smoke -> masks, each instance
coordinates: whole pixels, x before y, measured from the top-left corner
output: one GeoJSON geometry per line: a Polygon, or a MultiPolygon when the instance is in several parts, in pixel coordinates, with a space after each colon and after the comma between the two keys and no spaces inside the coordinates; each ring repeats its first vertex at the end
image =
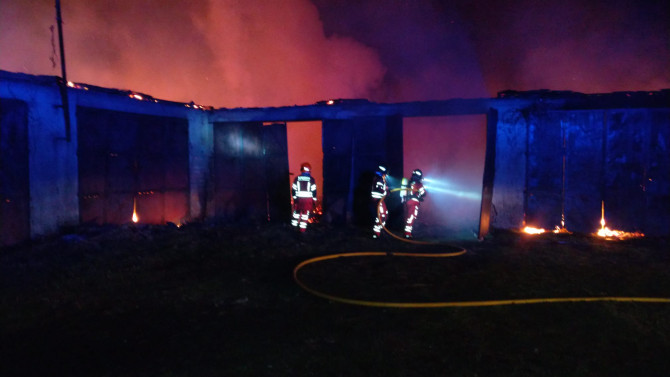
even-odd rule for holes
{"type": "MultiPolygon", "coordinates": [[[[68,80],[111,88],[130,89],[152,95],[157,98],[222,107],[243,107],[306,104],[329,98],[367,97],[382,79],[385,69],[374,50],[348,37],[333,35],[326,37],[316,8],[307,0],[259,1],[211,0],[188,1],[166,0],[122,0],[111,2],[75,0],[62,2],[68,80]]],[[[49,27],[55,24],[54,0],[4,0],[0,6],[2,31],[0,45],[3,51],[13,52],[0,54],[0,69],[36,74],[60,75],[60,67],[53,67],[50,60],[53,49],[49,27]]]]}
{"type": "Polygon", "coordinates": [[[457,0],[459,10],[466,21],[471,42],[475,45],[487,85],[491,94],[510,89],[523,91],[540,89],[567,90],[585,93],[604,93],[618,91],[657,90],[670,88],[670,25],[670,5],[667,1],[599,0],[586,2],[578,0],[551,0],[547,1],[518,0],[514,1],[471,2],[457,0]]]}
{"type": "MultiPolygon", "coordinates": [[[[158,98],[220,107],[301,105],[329,98],[367,98],[375,101],[388,102],[495,96],[499,91],[544,89],[581,91],[586,93],[637,90],[656,90],[670,87],[670,6],[667,1],[599,0],[500,1],[380,0],[288,0],[276,1],[254,0],[119,0],[111,2],[70,0],[62,2],[68,78],[73,81],[146,93],[158,98]]],[[[49,29],[56,24],[54,0],[5,0],[0,3],[0,69],[35,74],[60,75],[60,67],[54,66],[57,37],[49,29]]]]}
{"type": "Polygon", "coordinates": [[[414,169],[421,169],[425,178],[428,193],[421,207],[418,219],[418,224],[438,225],[457,232],[471,235],[477,232],[479,226],[486,132],[486,117],[482,115],[463,116],[407,118],[404,122],[404,176],[409,178],[414,169]]]}
{"type": "Polygon", "coordinates": [[[342,1],[314,0],[323,17],[326,34],[345,34],[377,50],[387,70],[384,80],[372,95],[371,99],[381,102],[397,102],[457,98],[475,98],[488,96],[474,45],[470,42],[464,22],[457,10],[432,0],[408,1],[342,1]]]}

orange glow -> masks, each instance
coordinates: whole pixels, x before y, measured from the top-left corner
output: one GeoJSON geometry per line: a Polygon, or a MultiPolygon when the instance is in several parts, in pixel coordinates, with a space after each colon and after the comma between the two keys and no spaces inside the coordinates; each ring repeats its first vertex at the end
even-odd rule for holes
{"type": "MultiPolygon", "coordinates": [[[[542,234],[546,232],[546,230],[542,228],[538,228],[529,226],[525,226],[521,231],[527,234],[542,234]]],[[[572,233],[565,228],[566,227],[556,226],[554,230],[552,232],[556,234],[570,234],[572,233]]]]}
{"type": "Polygon", "coordinates": [[[633,238],[644,237],[644,234],[639,232],[628,232],[617,230],[612,230],[606,227],[606,223],[604,215],[604,201],[602,201],[601,210],[601,219],[600,221],[601,227],[596,234],[597,236],[602,237],[606,239],[618,239],[620,240],[628,238],[633,238]]]}
{"type": "MultiPolygon", "coordinates": [[[[287,122],[287,136],[288,154],[289,170],[290,174],[286,181],[289,190],[293,179],[300,174],[299,167],[302,162],[310,162],[312,169],[310,173],[316,180],[318,201],[323,199],[323,153],[321,141],[322,137],[322,125],[321,121],[308,121],[306,122],[287,122]]],[[[286,193],[290,196],[290,190],[286,193]]]]}
{"type": "Polygon", "coordinates": [[[532,227],[530,226],[525,226],[522,231],[525,233],[530,234],[540,234],[545,233],[545,229],[532,227]]]}
{"type": "Polygon", "coordinates": [[[312,212],[308,221],[310,223],[316,223],[320,222],[320,218],[323,213],[322,207],[320,203],[317,203],[312,212]]]}
{"type": "Polygon", "coordinates": [[[185,107],[190,108],[202,110],[211,110],[214,108],[210,106],[205,106],[196,104],[192,102],[191,102],[184,105],[185,107]]]}
{"type": "Polygon", "coordinates": [[[568,231],[564,226],[558,227],[560,226],[556,226],[554,230],[553,229],[553,233],[560,234],[570,234],[573,232],[568,231]]]}
{"type": "Polygon", "coordinates": [[[75,83],[71,81],[67,81],[67,86],[71,88],[78,89],[89,90],[88,87],[75,83]]]}
{"type": "Polygon", "coordinates": [[[132,221],[135,223],[137,223],[139,220],[139,218],[137,214],[136,203],[136,198],[134,198],[133,207],[132,221]]]}

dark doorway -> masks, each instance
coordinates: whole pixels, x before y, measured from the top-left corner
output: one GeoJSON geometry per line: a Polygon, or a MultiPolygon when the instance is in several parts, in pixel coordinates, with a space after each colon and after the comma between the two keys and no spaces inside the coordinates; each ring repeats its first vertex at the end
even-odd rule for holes
{"type": "Polygon", "coordinates": [[[256,222],[279,221],[288,222],[290,214],[290,203],[287,193],[286,183],[289,177],[286,126],[283,122],[264,125],[260,122],[249,122],[241,123],[227,122],[214,124],[214,159],[213,167],[214,189],[214,215],[217,219],[230,222],[256,222]]]}
{"type": "Polygon", "coordinates": [[[82,223],[121,224],[132,221],[134,212],[140,223],[159,224],[170,222],[179,224],[189,217],[189,171],[188,122],[184,119],[127,113],[107,110],[79,107],[77,111],[78,125],[79,187],[80,218],[82,223]]]}
{"type": "Polygon", "coordinates": [[[11,245],[30,238],[29,215],[29,179],[27,125],[28,106],[25,102],[11,99],[3,99],[0,108],[0,246],[11,245]]]}

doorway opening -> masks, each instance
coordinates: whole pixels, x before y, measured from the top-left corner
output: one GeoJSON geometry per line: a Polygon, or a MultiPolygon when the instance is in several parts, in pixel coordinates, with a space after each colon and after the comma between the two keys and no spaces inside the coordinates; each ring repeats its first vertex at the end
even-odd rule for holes
{"type": "Polygon", "coordinates": [[[318,201],[321,202],[323,198],[323,158],[321,121],[304,121],[302,122],[287,122],[287,140],[288,150],[289,176],[287,184],[289,188],[288,201],[290,198],[290,186],[294,178],[300,174],[300,165],[304,162],[309,162],[312,167],[312,176],[316,179],[318,201]]]}
{"type": "Polygon", "coordinates": [[[481,207],[481,198],[486,145],[486,126],[487,118],[485,114],[431,117],[412,117],[403,119],[404,177],[409,178],[415,168],[422,169],[428,193],[417,220],[420,229],[422,227],[470,238],[478,233],[481,207]]]}

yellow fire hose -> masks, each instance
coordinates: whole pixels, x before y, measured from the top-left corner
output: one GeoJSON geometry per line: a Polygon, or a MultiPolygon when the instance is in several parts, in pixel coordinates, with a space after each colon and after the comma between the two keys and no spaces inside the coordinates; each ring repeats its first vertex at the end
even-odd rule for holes
{"type": "MultiPolygon", "coordinates": [[[[361,300],[328,294],[309,287],[298,278],[298,272],[307,265],[332,259],[368,256],[378,256],[385,257],[389,255],[404,257],[416,257],[439,258],[460,256],[468,251],[463,248],[455,252],[442,253],[372,252],[356,252],[332,254],[308,259],[298,264],[293,271],[293,277],[295,282],[306,291],[314,295],[331,301],[361,306],[380,307],[411,308],[469,307],[477,307],[511,305],[547,303],[578,302],[602,302],[606,301],[615,302],[662,303],[670,303],[670,298],[656,297],[619,297],[615,296],[595,297],[573,297],[551,298],[507,299],[475,301],[435,302],[392,302],[361,300]]],[[[416,244],[436,244],[433,242],[428,242],[404,239],[394,234],[384,226],[383,229],[390,235],[399,240],[416,244]]]]}

